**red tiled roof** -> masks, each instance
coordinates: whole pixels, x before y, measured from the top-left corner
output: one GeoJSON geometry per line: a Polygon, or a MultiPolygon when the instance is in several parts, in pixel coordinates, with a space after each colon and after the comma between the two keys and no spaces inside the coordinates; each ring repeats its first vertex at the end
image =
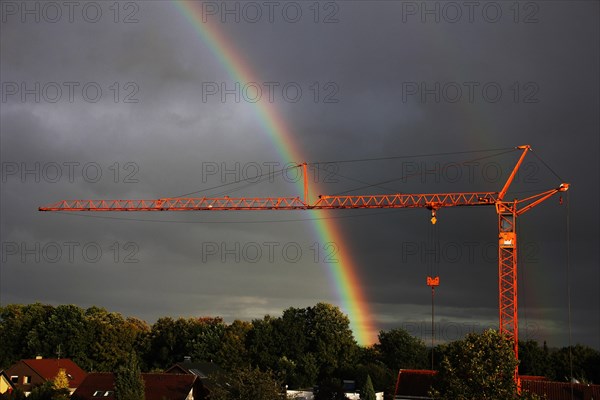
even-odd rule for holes
{"type": "Polygon", "coordinates": [[[73,399],[92,399],[95,392],[100,391],[104,392],[111,391],[113,392],[110,396],[102,397],[106,399],[114,399],[114,374],[112,373],[89,373],[87,376],[79,386],[72,396],[73,399]]]}
{"type": "MultiPolygon", "coordinates": [[[[571,400],[571,385],[573,389],[573,400],[585,400],[600,399],[600,385],[571,384],[564,382],[553,382],[544,377],[538,376],[521,376],[522,385],[522,389],[540,396],[545,396],[547,400],[571,400]]],[[[433,381],[433,378],[437,371],[427,370],[400,370],[399,372],[396,390],[398,395],[409,396],[417,396],[422,397],[427,396],[428,391],[433,381]]]]}
{"type": "Polygon", "coordinates": [[[521,381],[527,380],[530,381],[549,381],[549,379],[547,377],[543,376],[523,375],[519,375],[521,381]]]}
{"type": "Polygon", "coordinates": [[[69,380],[69,387],[74,388],[78,387],[86,376],[86,372],[81,369],[76,363],[69,359],[25,359],[20,361],[28,366],[46,380],[53,380],[58,374],[60,369],[65,369],[67,374],[71,376],[69,380]]]}
{"type": "Polygon", "coordinates": [[[396,395],[411,396],[427,396],[433,382],[433,378],[437,373],[437,371],[429,370],[421,370],[401,369],[398,374],[395,393],[396,395]]]}
{"type": "Polygon", "coordinates": [[[436,375],[438,372],[434,370],[429,370],[409,369],[400,369],[398,374],[413,375],[436,375]]]}
{"type": "MultiPolygon", "coordinates": [[[[184,400],[189,393],[193,388],[197,378],[195,375],[183,374],[157,374],[143,373],[142,376],[145,386],[145,396],[146,400],[184,400]]],[[[73,395],[73,399],[79,399],[114,400],[114,387],[115,377],[113,373],[90,373],[78,388],[73,395]],[[103,392],[98,394],[94,397],[95,392],[103,392]],[[107,396],[105,392],[109,392],[107,396]]]]}
{"type": "Polygon", "coordinates": [[[571,400],[571,385],[573,388],[573,400],[585,400],[600,399],[600,385],[572,384],[565,382],[542,381],[536,380],[522,380],[522,390],[534,393],[541,396],[545,396],[549,400],[571,400]]]}

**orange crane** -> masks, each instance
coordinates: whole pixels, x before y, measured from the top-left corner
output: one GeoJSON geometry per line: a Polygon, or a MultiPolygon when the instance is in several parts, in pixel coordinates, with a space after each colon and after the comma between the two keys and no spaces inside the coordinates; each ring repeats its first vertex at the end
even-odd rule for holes
{"type": "MultiPolygon", "coordinates": [[[[243,197],[191,198],[187,197],[163,198],[152,200],[64,200],[39,208],[39,211],[83,211],[104,212],[127,211],[211,211],[234,210],[300,210],[323,209],[370,209],[393,208],[425,208],[431,211],[431,222],[436,224],[436,210],[447,207],[476,206],[494,206],[498,217],[499,248],[498,252],[499,264],[498,268],[499,290],[499,330],[512,340],[515,355],[518,360],[518,307],[517,284],[517,240],[516,223],[518,217],[559,192],[566,192],[569,187],[569,183],[562,183],[556,188],[521,199],[505,200],[505,196],[531,146],[523,145],[516,148],[522,150],[520,157],[500,192],[471,192],[412,194],[354,195],[320,195],[312,205],[309,201],[307,163],[299,164],[303,168],[304,186],[304,199],[297,197],[243,197]]],[[[519,388],[518,368],[517,366],[514,377],[519,388]]]]}

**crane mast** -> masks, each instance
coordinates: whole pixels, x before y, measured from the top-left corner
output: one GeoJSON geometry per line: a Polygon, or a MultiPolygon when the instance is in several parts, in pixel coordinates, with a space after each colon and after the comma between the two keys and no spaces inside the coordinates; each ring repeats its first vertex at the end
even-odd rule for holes
{"type": "MultiPolygon", "coordinates": [[[[500,192],[468,192],[413,194],[402,193],[373,195],[320,195],[315,202],[310,202],[309,197],[307,163],[297,165],[303,168],[304,186],[304,198],[296,197],[201,197],[197,198],[185,197],[177,197],[146,200],[62,200],[46,206],[39,207],[39,211],[80,211],[89,212],[146,211],[209,211],[244,210],[249,211],[278,210],[344,209],[425,208],[431,210],[433,223],[436,210],[448,207],[494,206],[498,217],[498,240],[499,330],[512,341],[515,356],[518,360],[518,306],[517,283],[517,218],[554,195],[569,190],[569,183],[562,183],[556,188],[522,199],[506,201],[504,199],[526,155],[531,149],[530,144],[516,147],[523,152],[500,192]]],[[[517,366],[514,375],[515,382],[520,389],[517,366]]]]}

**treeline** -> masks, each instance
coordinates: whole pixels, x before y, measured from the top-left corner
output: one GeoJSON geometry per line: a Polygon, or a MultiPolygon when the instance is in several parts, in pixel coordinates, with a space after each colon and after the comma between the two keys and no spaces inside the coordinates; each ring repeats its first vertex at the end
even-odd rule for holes
{"type": "MultiPolygon", "coordinates": [[[[28,305],[9,305],[0,308],[0,369],[5,369],[20,359],[41,355],[46,358],[70,358],[87,371],[115,371],[126,362],[131,353],[138,355],[142,372],[160,371],[190,356],[193,361],[212,361],[228,371],[252,368],[273,372],[291,388],[311,387],[316,384],[334,386],[339,385],[342,379],[354,379],[359,388],[365,383],[369,374],[376,390],[390,392],[393,388],[398,369],[430,369],[431,353],[422,340],[413,337],[401,329],[379,332],[378,343],[366,348],[358,345],[353,337],[348,318],[337,307],[323,303],[308,308],[289,308],[279,317],[268,316],[249,322],[237,320],[228,325],[220,317],[180,318],[163,317],[151,325],[139,319],[128,317],[96,307],[85,309],[72,305],[53,306],[37,303],[28,305]]],[[[543,375],[563,382],[570,376],[569,349],[550,349],[533,341],[520,344],[520,373],[530,375],[543,375]]],[[[600,383],[600,352],[588,347],[578,345],[572,348],[573,362],[573,375],[584,382],[600,383]]],[[[439,346],[434,349],[436,362],[441,360],[448,346],[439,346]]]]}

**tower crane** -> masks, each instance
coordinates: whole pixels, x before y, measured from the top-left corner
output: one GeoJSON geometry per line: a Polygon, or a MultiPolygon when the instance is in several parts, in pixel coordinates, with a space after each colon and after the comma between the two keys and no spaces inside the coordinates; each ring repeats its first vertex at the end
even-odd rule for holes
{"type": "MultiPolygon", "coordinates": [[[[169,211],[284,210],[346,209],[376,209],[423,208],[430,210],[432,215],[431,222],[436,223],[436,211],[442,208],[453,207],[494,206],[498,220],[498,241],[499,331],[512,341],[515,356],[518,360],[518,306],[517,283],[517,218],[556,194],[569,190],[569,183],[562,183],[557,187],[522,199],[506,200],[505,197],[526,155],[531,149],[530,144],[516,147],[522,151],[518,160],[502,189],[498,192],[471,192],[408,194],[404,193],[369,195],[319,195],[317,200],[311,204],[309,197],[307,163],[297,165],[303,168],[304,186],[304,198],[297,197],[186,197],[164,198],[149,200],[64,200],[48,205],[39,207],[39,211],[83,212],[152,211],[169,211]]],[[[514,374],[515,381],[520,388],[517,365],[514,374]]]]}

